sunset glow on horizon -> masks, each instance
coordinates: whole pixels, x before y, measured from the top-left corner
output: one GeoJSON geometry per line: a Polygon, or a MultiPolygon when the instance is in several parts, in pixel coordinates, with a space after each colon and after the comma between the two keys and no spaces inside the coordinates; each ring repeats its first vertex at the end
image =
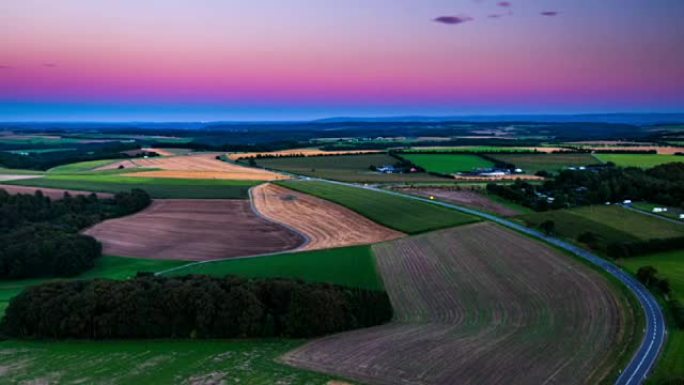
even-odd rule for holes
{"type": "Polygon", "coordinates": [[[7,0],[0,3],[0,28],[3,38],[0,54],[0,120],[242,120],[304,119],[338,115],[370,116],[374,115],[625,112],[671,112],[684,110],[684,27],[684,2],[677,0],[523,0],[507,2],[488,0],[417,1],[399,0],[343,1],[325,0],[193,1],[169,0],[163,1],[7,0]]]}

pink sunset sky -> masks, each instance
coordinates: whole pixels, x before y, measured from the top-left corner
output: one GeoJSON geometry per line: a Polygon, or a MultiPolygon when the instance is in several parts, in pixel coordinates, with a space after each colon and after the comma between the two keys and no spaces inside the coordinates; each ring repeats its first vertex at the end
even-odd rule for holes
{"type": "Polygon", "coordinates": [[[252,120],[305,119],[341,115],[365,116],[422,114],[426,115],[467,114],[630,112],[682,112],[684,108],[684,0],[530,0],[508,1],[476,0],[256,0],[252,1],[212,0],[3,0],[0,4],[0,120],[252,120]]]}

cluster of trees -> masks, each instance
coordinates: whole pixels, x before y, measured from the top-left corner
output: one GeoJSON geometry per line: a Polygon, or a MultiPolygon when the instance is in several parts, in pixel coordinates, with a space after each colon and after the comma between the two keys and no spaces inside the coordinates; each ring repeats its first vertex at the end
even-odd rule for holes
{"type": "Polygon", "coordinates": [[[675,207],[684,207],[684,162],[678,162],[661,165],[647,170],[635,168],[608,167],[589,169],[583,171],[567,170],[562,171],[541,185],[535,185],[519,180],[510,185],[490,184],[487,187],[488,192],[493,193],[515,202],[540,211],[592,204],[601,204],[605,202],[620,202],[627,199],[637,201],[642,200],[675,207]]]}
{"type": "Polygon", "coordinates": [[[78,162],[105,159],[113,159],[130,157],[123,152],[137,149],[138,145],[127,143],[111,143],[101,144],[86,144],[85,145],[73,144],[77,148],[62,151],[46,152],[40,152],[24,154],[17,154],[8,152],[0,151],[0,166],[8,168],[20,169],[45,170],[61,165],[78,162]]]}
{"type": "Polygon", "coordinates": [[[11,301],[0,324],[0,329],[4,335],[19,338],[69,338],[92,339],[142,338],[200,338],[311,337],[386,323],[392,318],[392,310],[387,293],[325,284],[315,284],[286,279],[250,280],[232,277],[189,276],[170,278],[141,274],[136,278],[124,281],[98,280],[54,282],[28,288],[11,301]]]}
{"type": "Polygon", "coordinates": [[[101,246],[94,238],[79,234],[78,231],[106,219],[132,214],[148,206],[151,200],[147,193],[137,189],[130,192],[116,194],[113,199],[99,199],[95,195],[71,197],[68,193],[60,200],[51,200],[39,191],[34,195],[23,194],[11,195],[0,188],[0,278],[17,278],[67,276],[73,276],[93,267],[95,261],[101,254],[101,246]]]}
{"type": "Polygon", "coordinates": [[[663,295],[672,316],[675,326],[680,329],[684,329],[684,305],[678,300],[673,298],[669,298],[671,291],[671,287],[669,282],[667,279],[659,277],[657,269],[649,265],[650,266],[644,266],[639,268],[636,275],[637,279],[651,290],[663,295]]]}

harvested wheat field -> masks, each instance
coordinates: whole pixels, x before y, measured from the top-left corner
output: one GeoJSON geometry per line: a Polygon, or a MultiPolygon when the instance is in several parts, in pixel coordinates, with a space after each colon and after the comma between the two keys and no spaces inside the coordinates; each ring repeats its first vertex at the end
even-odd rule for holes
{"type": "Polygon", "coordinates": [[[158,259],[195,260],[211,260],[284,251],[296,248],[304,242],[303,237],[293,231],[258,216],[252,211],[249,201],[243,200],[154,200],[150,207],[139,213],[126,217],[105,221],[85,231],[85,234],[93,236],[103,244],[103,253],[109,255],[158,259]]]}
{"type": "Polygon", "coordinates": [[[315,148],[300,148],[298,149],[291,149],[279,151],[267,152],[230,153],[228,156],[231,160],[245,159],[250,158],[261,157],[298,156],[302,156],[306,157],[313,156],[341,155],[354,154],[359,154],[380,153],[385,151],[379,150],[341,150],[325,151],[315,148]]]}
{"type": "Polygon", "coordinates": [[[59,189],[49,188],[14,185],[0,185],[0,190],[4,190],[11,194],[34,194],[38,191],[41,191],[43,195],[54,200],[64,198],[64,194],[68,193],[72,196],[86,196],[94,194],[99,198],[112,198],[114,194],[104,193],[94,193],[89,191],[83,191],[59,189]]]}
{"type": "Polygon", "coordinates": [[[256,210],[266,217],[274,221],[294,228],[301,233],[307,236],[309,242],[300,249],[309,250],[375,243],[395,239],[405,235],[402,233],[382,226],[344,207],[328,201],[272,184],[262,184],[252,189],[252,197],[256,210]]]}
{"type": "Polygon", "coordinates": [[[395,320],[387,325],[344,333],[315,340],[283,356],[283,361],[294,366],[337,375],[371,384],[566,384],[596,384],[609,375],[623,351],[632,317],[604,278],[576,261],[534,241],[490,223],[480,223],[399,240],[374,246],[379,270],[395,311],[395,320]]]}
{"type": "MultiPolygon", "coordinates": [[[[164,157],[156,157],[144,159],[131,159],[130,162],[134,164],[136,168],[143,168],[160,169],[157,171],[144,171],[122,175],[137,177],[168,178],[201,179],[251,180],[261,180],[265,181],[287,179],[288,177],[284,175],[261,169],[248,167],[222,161],[216,159],[217,154],[203,154],[199,155],[195,155],[164,157]]],[[[118,168],[117,164],[114,168],[118,168]]]]}
{"type": "Polygon", "coordinates": [[[470,190],[463,190],[459,188],[454,188],[446,187],[442,188],[438,187],[399,187],[393,189],[401,192],[426,197],[434,197],[437,199],[457,204],[476,209],[494,213],[503,216],[512,216],[519,215],[519,212],[494,201],[482,193],[470,190]]]}

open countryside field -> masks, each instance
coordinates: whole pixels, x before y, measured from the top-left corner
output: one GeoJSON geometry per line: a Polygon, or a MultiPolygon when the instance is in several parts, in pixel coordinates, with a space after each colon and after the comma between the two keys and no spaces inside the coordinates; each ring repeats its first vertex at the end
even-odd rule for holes
{"type": "Polygon", "coordinates": [[[162,273],[163,275],[174,276],[190,274],[199,274],[223,277],[227,275],[255,278],[292,278],[301,279],[308,282],[317,282],[328,283],[373,290],[383,290],[383,283],[377,272],[374,256],[369,246],[353,246],[349,247],[309,251],[285,253],[254,258],[240,258],[228,260],[191,264],[162,273]]]}
{"type": "MultiPolygon", "coordinates": [[[[109,278],[110,279],[127,279],[135,276],[137,272],[155,272],[181,266],[186,264],[186,262],[180,261],[150,260],[108,256],[104,256],[96,260],[95,268],[70,279],[109,278]]],[[[57,278],[53,279],[32,279],[10,280],[0,280],[0,315],[2,315],[9,301],[26,287],[36,285],[46,281],[64,279],[62,278],[57,278]]]]}
{"type": "Polygon", "coordinates": [[[477,218],[435,205],[381,192],[324,182],[306,182],[288,181],[279,183],[285,187],[316,196],[342,205],[380,224],[404,233],[413,234],[475,222],[477,218]]]}
{"type": "Polygon", "coordinates": [[[392,189],[394,190],[409,194],[412,194],[424,197],[433,197],[436,199],[488,212],[507,217],[519,215],[520,211],[514,209],[508,206],[491,199],[486,193],[472,190],[466,190],[461,188],[447,187],[398,187],[392,189]]]}
{"type": "Polygon", "coordinates": [[[542,153],[548,153],[560,151],[567,151],[567,149],[561,147],[543,146],[533,147],[511,146],[446,146],[442,147],[438,146],[416,146],[405,151],[409,152],[431,152],[436,151],[443,152],[462,152],[485,153],[518,153],[522,152],[524,153],[536,151],[542,153]]]}
{"type": "Polygon", "coordinates": [[[157,169],[153,171],[144,171],[124,175],[128,176],[148,178],[170,178],[203,179],[250,180],[267,181],[271,180],[288,179],[284,175],[256,168],[247,167],[215,159],[218,153],[165,157],[137,158],[104,165],[97,170],[115,169],[121,166],[128,169],[133,168],[157,169]]]}
{"type": "Polygon", "coordinates": [[[476,155],[460,154],[402,154],[401,157],[407,160],[429,172],[434,172],[442,174],[452,174],[462,172],[469,172],[481,169],[494,167],[494,163],[476,155]]]}
{"type": "Polygon", "coordinates": [[[547,220],[554,220],[558,234],[566,237],[573,238],[585,231],[592,231],[608,240],[617,241],[644,240],[684,236],[684,226],[640,213],[628,210],[618,206],[588,206],[579,208],[536,213],[522,216],[523,220],[531,224],[537,224],[547,220]]]}
{"type": "MultiPolygon", "coordinates": [[[[640,267],[647,266],[654,266],[658,271],[660,276],[667,279],[670,283],[672,291],[671,295],[680,301],[684,302],[684,251],[679,250],[668,252],[623,259],[621,263],[629,272],[636,273],[640,267]]],[[[666,380],[674,378],[684,378],[684,330],[677,329],[672,327],[669,334],[667,344],[660,363],[653,376],[653,384],[665,383],[666,380]]]]}
{"type": "Polygon", "coordinates": [[[569,167],[574,167],[600,164],[600,162],[590,154],[582,153],[573,153],[571,154],[493,154],[492,157],[500,161],[510,163],[523,170],[528,173],[535,173],[542,170],[550,172],[556,172],[569,167]]]}
{"type": "Polygon", "coordinates": [[[684,162],[684,156],[651,154],[595,154],[594,156],[602,162],[606,163],[610,162],[614,163],[618,166],[625,167],[630,167],[649,168],[668,163],[677,162],[684,162]]]}
{"type": "Polygon", "coordinates": [[[252,197],[255,209],[265,217],[277,223],[282,223],[295,229],[306,236],[309,242],[300,249],[309,250],[365,244],[385,241],[402,237],[404,234],[380,225],[347,208],[328,201],[272,184],[263,184],[252,189],[252,197]]]}
{"type": "Polygon", "coordinates": [[[323,155],[323,156],[352,154],[373,153],[381,153],[381,150],[353,150],[345,151],[347,150],[324,151],[317,148],[297,148],[295,149],[290,149],[278,151],[264,152],[229,153],[228,158],[232,160],[269,156],[279,157],[280,156],[318,156],[323,155]]]}
{"type": "Polygon", "coordinates": [[[387,165],[395,165],[399,160],[386,154],[380,154],[301,157],[262,159],[257,160],[257,165],[270,169],[279,170],[295,174],[349,182],[372,183],[411,182],[415,183],[422,182],[448,182],[449,179],[422,173],[394,174],[383,174],[370,170],[371,166],[379,167],[387,165]]]}
{"type": "Polygon", "coordinates": [[[284,361],[298,367],[349,377],[370,384],[583,384],[609,383],[617,374],[616,364],[632,353],[626,350],[636,331],[631,328],[635,315],[615,289],[597,273],[569,257],[515,233],[492,224],[482,223],[431,233],[374,246],[378,266],[395,311],[394,321],[387,325],[344,333],[315,340],[285,355],[284,361]]]}
{"type": "Polygon", "coordinates": [[[248,199],[248,189],[260,182],[254,181],[214,180],[190,179],[154,178],[131,177],[114,174],[110,175],[104,174],[80,174],[58,175],[50,174],[42,178],[7,182],[6,184],[86,191],[114,193],[122,191],[129,191],[134,188],[139,188],[148,192],[153,198],[166,199],[178,198],[199,199],[248,199]]]}
{"type": "Polygon", "coordinates": [[[293,249],[302,244],[304,240],[300,235],[282,226],[259,217],[253,212],[248,201],[236,200],[156,200],[145,211],[129,216],[105,221],[88,229],[84,233],[94,237],[103,244],[103,253],[107,254],[134,257],[173,260],[210,260],[276,252],[293,249]]]}
{"type": "Polygon", "coordinates": [[[3,383],[20,384],[71,384],[154,385],[158,384],[181,385],[216,385],[231,384],[254,385],[325,385],[331,383],[332,377],[296,369],[277,363],[276,358],[291,349],[301,345],[302,341],[293,340],[273,341],[226,341],[210,340],[158,341],[0,341],[0,366],[3,383]]]}

